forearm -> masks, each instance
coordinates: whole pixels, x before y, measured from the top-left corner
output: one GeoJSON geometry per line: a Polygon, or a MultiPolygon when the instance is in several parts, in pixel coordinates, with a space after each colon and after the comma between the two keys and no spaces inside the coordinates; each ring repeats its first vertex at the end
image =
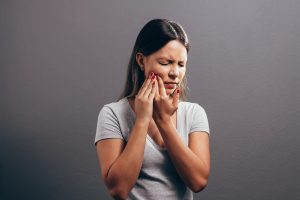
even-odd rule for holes
{"type": "Polygon", "coordinates": [[[207,180],[209,175],[209,169],[205,162],[200,158],[187,146],[183,142],[178,133],[171,120],[164,120],[166,121],[157,122],[157,125],[160,131],[166,147],[169,153],[171,159],[179,175],[188,187],[192,189],[195,192],[199,191],[207,184],[207,180]]]}
{"type": "Polygon", "coordinates": [[[142,123],[137,120],[132,130],[129,139],[123,151],[109,170],[108,172],[107,179],[108,184],[112,190],[116,190],[112,193],[121,193],[126,196],[135,184],[140,172],[143,161],[145,144],[148,126],[148,124],[142,123]]]}

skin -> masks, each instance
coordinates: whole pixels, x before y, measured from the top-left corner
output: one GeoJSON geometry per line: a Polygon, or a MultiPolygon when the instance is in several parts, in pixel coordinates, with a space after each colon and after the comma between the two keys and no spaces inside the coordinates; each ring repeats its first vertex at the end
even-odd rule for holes
{"type": "Polygon", "coordinates": [[[186,72],[187,54],[186,48],[177,40],[173,40],[168,43],[162,48],[156,52],[148,56],[145,56],[139,52],[136,56],[137,63],[145,70],[145,78],[152,72],[153,72],[162,79],[167,95],[173,93],[176,88],[170,89],[166,87],[173,85],[166,82],[173,82],[180,83],[182,80],[186,72]]]}
{"type": "Polygon", "coordinates": [[[165,147],[168,151],[171,159],[179,175],[185,184],[194,192],[198,192],[202,190],[206,187],[210,170],[210,162],[209,139],[208,135],[204,132],[194,132],[189,134],[189,142],[188,146],[185,145],[176,130],[176,111],[178,107],[180,93],[177,93],[177,88],[169,88],[167,82],[174,82],[181,83],[186,71],[187,53],[185,48],[178,40],[172,40],[159,50],[149,56],[145,56],[139,53],[135,56],[139,65],[145,69],[145,76],[147,78],[134,99],[129,99],[129,103],[136,114],[136,120],[127,143],[120,139],[108,139],[97,142],[97,153],[103,179],[112,197],[119,199],[126,199],[137,179],[142,165],[146,138],[148,130],[154,134],[152,136],[158,144],[165,147]],[[157,76],[151,76],[152,71],[157,76]],[[173,92],[174,96],[170,96],[173,92]]]}

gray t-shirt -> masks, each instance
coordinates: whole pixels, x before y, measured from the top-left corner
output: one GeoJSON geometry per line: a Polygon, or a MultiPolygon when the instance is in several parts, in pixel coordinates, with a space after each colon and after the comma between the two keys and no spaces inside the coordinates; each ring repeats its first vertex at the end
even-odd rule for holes
{"type": "MultiPolygon", "coordinates": [[[[145,147],[143,164],[138,178],[136,183],[130,192],[128,199],[151,200],[163,199],[166,200],[193,200],[193,192],[186,186],[177,173],[175,168],[170,158],[167,150],[160,147],[155,143],[149,135],[147,135],[145,147]]],[[[124,98],[116,102],[104,105],[99,114],[96,131],[95,144],[100,140],[110,138],[119,138],[128,142],[130,134],[135,122],[135,114],[130,105],[127,98],[124,98]]],[[[176,128],[178,133],[186,145],[188,146],[188,135],[193,132],[198,131],[204,131],[210,134],[206,112],[199,104],[187,102],[179,102],[177,113],[177,126],[176,128]]]]}

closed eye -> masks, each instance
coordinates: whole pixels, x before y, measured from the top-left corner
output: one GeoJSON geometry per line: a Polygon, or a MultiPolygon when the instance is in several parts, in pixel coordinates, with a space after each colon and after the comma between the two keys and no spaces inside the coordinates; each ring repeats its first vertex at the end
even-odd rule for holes
{"type": "Polygon", "coordinates": [[[170,63],[163,62],[159,62],[160,64],[165,66],[169,64],[170,63]]]}
{"type": "MultiPolygon", "coordinates": [[[[175,61],[169,60],[167,61],[158,61],[159,64],[165,66],[169,64],[171,64],[175,61]]],[[[181,67],[185,67],[185,64],[183,62],[179,62],[178,65],[181,67]]]]}

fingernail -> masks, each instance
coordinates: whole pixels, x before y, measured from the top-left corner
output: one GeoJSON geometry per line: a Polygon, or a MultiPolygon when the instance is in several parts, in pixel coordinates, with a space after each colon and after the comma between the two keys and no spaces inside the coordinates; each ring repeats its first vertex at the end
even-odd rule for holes
{"type": "Polygon", "coordinates": [[[152,78],[154,74],[152,71],[149,75],[150,78],[152,78]]]}

